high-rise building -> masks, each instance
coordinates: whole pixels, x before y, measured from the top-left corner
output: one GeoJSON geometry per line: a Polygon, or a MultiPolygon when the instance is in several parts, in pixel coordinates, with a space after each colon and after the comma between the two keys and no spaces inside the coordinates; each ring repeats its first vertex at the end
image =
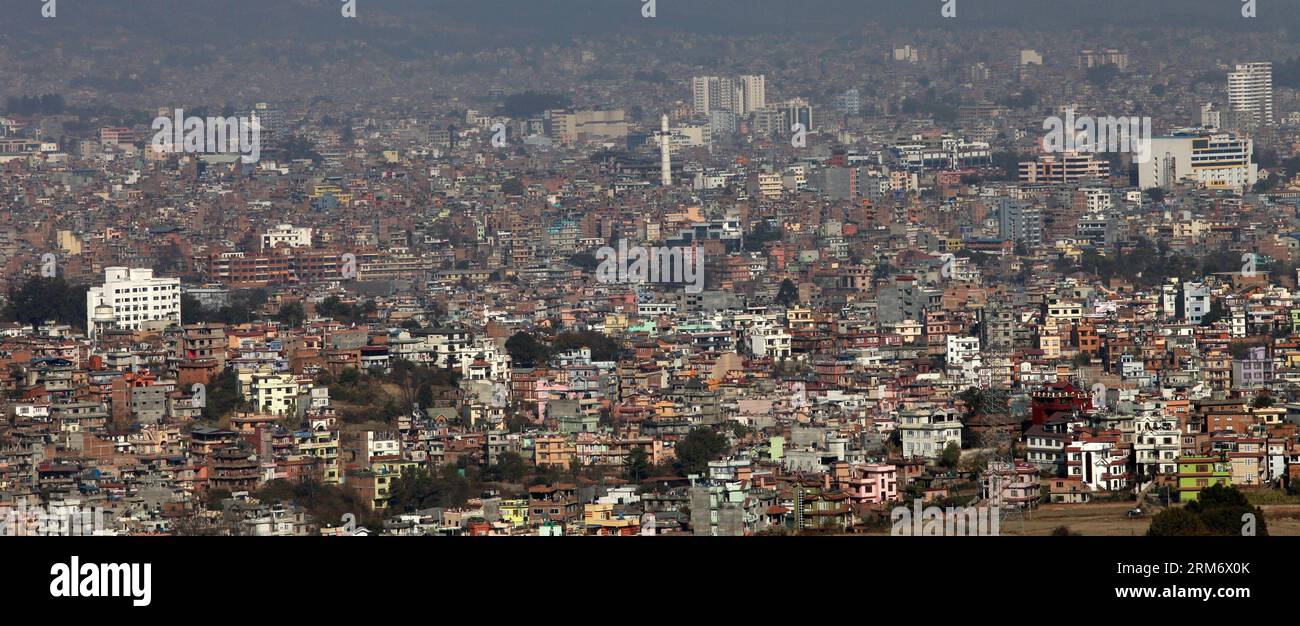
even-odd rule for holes
{"type": "Polygon", "coordinates": [[[1115,66],[1120,71],[1126,70],[1129,62],[1128,55],[1116,49],[1095,50],[1091,49],[1085,49],[1080,52],[1076,60],[1079,69],[1087,69],[1107,65],[1115,66]]]}
{"type": "Polygon", "coordinates": [[[717,110],[729,111],[739,116],[745,116],[766,106],[766,87],[764,75],[744,75],[736,78],[711,76],[697,76],[692,79],[692,107],[694,115],[705,116],[717,110]]]}
{"type": "Polygon", "coordinates": [[[1039,207],[1030,202],[1003,198],[997,210],[999,229],[1001,239],[1018,243],[1024,243],[1029,246],[1036,246],[1041,245],[1043,238],[1043,217],[1039,207]]]}
{"type": "Polygon", "coordinates": [[[91,287],[87,293],[87,327],[93,336],[98,336],[99,331],[114,328],[137,330],[162,330],[173,324],[179,325],[181,321],[181,299],[180,280],[176,278],[155,278],[152,269],[142,268],[108,267],[105,271],[105,283],[99,287],[91,287]]]}
{"type": "Polygon", "coordinates": [[[693,111],[695,115],[706,115],[714,110],[726,110],[735,111],[738,97],[738,89],[735,81],[731,78],[712,76],[693,77],[692,86],[692,93],[693,111]]]}
{"type": "Polygon", "coordinates": [[[1239,125],[1251,126],[1273,124],[1273,110],[1272,65],[1268,62],[1237,64],[1235,71],[1228,73],[1229,106],[1239,125]]]}
{"type": "Polygon", "coordinates": [[[738,115],[744,116],[766,107],[766,92],[765,75],[743,75],[739,78],[741,91],[741,100],[739,110],[735,111],[738,115]]]}
{"type": "Polygon", "coordinates": [[[855,88],[846,91],[835,98],[835,106],[837,110],[851,116],[858,116],[861,112],[861,98],[860,91],[855,88]]]}
{"type": "Polygon", "coordinates": [[[252,113],[260,125],[260,142],[262,151],[275,150],[280,148],[287,137],[288,131],[283,111],[274,107],[268,103],[256,103],[252,113]]]}
{"type": "Polygon", "coordinates": [[[670,138],[672,134],[670,128],[668,115],[664,114],[661,118],[661,129],[659,133],[660,140],[661,160],[661,184],[666,187],[672,186],[671,165],[671,145],[670,138]]]}
{"type": "Polygon", "coordinates": [[[709,115],[709,129],[711,134],[715,136],[722,135],[730,135],[735,133],[737,128],[737,116],[734,112],[719,110],[714,110],[709,115]]]}

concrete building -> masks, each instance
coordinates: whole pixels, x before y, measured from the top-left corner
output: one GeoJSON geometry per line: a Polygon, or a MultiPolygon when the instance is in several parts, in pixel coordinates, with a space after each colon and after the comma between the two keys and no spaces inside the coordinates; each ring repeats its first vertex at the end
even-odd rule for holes
{"type": "Polygon", "coordinates": [[[283,245],[291,247],[310,247],[312,243],[312,237],[313,229],[308,227],[296,227],[290,224],[279,224],[261,235],[261,247],[263,251],[271,249],[279,245],[283,245]]]}
{"type": "Polygon", "coordinates": [[[1239,126],[1248,127],[1272,124],[1274,120],[1273,97],[1272,64],[1268,62],[1237,64],[1234,71],[1228,74],[1228,86],[1229,106],[1239,126]]]}
{"type": "Polygon", "coordinates": [[[936,410],[922,408],[902,411],[899,416],[899,428],[902,444],[902,453],[904,458],[921,457],[929,461],[938,460],[949,443],[961,444],[962,424],[956,411],[941,409],[936,410]]]}
{"type": "Polygon", "coordinates": [[[87,293],[87,327],[93,338],[97,337],[100,331],[115,328],[135,330],[162,330],[172,325],[179,325],[181,320],[181,299],[180,282],[178,278],[155,278],[152,269],[116,267],[105,268],[105,281],[102,286],[90,288],[87,293]]]}
{"type": "Polygon", "coordinates": [[[1213,189],[1249,189],[1258,179],[1258,165],[1252,161],[1253,141],[1225,133],[1211,133],[1204,131],[1183,131],[1171,136],[1151,139],[1151,157],[1149,161],[1138,164],[1139,186],[1144,189],[1155,187],[1166,188],[1181,181],[1213,189]]]}

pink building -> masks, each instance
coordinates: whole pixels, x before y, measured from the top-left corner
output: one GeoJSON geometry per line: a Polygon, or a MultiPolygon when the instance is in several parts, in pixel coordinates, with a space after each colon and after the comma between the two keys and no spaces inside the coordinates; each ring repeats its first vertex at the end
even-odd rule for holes
{"type": "Polygon", "coordinates": [[[1005,462],[991,462],[984,473],[982,498],[999,505],[1003,508],[1027,508],[1036,506],[1040,498],[1041,486],[1037,467],[1029,463],[1017,460],[1013,463],[1005,462]]]}
{"type": "Polygon", "coordinates": [[[856,505],[871,505],[894,501],[898,498],[897,477],[897,468],[891,464],[867,464],[853,467],[848,489],[851,502],[856,505]]]}

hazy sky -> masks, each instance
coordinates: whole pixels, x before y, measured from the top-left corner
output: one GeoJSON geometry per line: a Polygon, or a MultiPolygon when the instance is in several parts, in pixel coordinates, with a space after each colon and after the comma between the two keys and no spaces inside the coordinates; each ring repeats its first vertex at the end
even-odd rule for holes
{"type": "Polygon", "coordinates": [[[838,33],[871,22],[941,28],[961,28],[996,25],[1062,29],[1120,26],[1198,25],[1204,27],[1269,31],[1300,26],[1300,0],[1256,0],[1257,19],[1241,17],[1241,0],[956,0],[957,18],[944,20],[939,13],[946,0],[656,0],[657,17],[645,20],[639,12],[643,0],[356,0],[361,23],[349,23],[340,16],[341,0],[57,0],[58,18],[41,19],[40,0],[7,0],[0,14],[0,30],[8,25],[22,28],[8,31],[36,36],[81,34],[96,37],[111,33],[192,42],[290,36],[383,37],[394,32],[475,30],[480,37],[465,41],[451,40],[457,45],[471,45],[475,41],[497,46],[498,38],[523,42],[656,29],[745,34],[805,29],[838,33]]]}

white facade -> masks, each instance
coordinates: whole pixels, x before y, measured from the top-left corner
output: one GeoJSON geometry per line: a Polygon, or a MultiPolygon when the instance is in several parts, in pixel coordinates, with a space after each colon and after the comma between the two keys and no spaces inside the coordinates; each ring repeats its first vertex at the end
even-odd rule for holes
{"type": "Polygon", "coordinates": [[[259,372],[252,376],[251,389],[252,399],[256,410],[273,415],[286,415],[293,411],[300,391],[300,387],[295,377],[290,374],[264,373],[259,372]]]}
{"type": "Polygon", "coordinates": [[[1113,441],[1101,440],[1075,442],[1066,447],[1067,476],[1079,479],[1094,490],[1115,491],[1126,489],[1129,483],[1125,469],[1127,461],[1123,453],[1117,450],[1113,441]]]}
{"type": "Polygon", "coordinates": [[[1133,444],[1137,470],[1137,480],[1142,484],[1151,481],[1155,475],[1172,475],[1177,473],[1177,459],[1181,450],[1181,434],[1178,429],[1178,420],[1166,412],[1163,403],[1147,402],[1139,406],[1137,414],[1134,419],[1134,440],[1133,444]]]}
{"type": "Polygon", "coordinates": [[[116,267],[105,268],[105,283],[99,287],[91,287],[87,293],[87,329],[94,335],[96,326],[94,318],[96,307],[102,306],[112,308],[112,324],[116,327],[133,330],[161,330],[173,324],[179,325],[181,320],[181,302],[180,280],[176,278],[155,278],[151,269],[116,267]]]}
{"type": "Polygon", "coordinates": [[[1272,64],[1268,62],[1237,64],[1235,71],[1228,73],[1229,106],[1239,122],[1250,124],[1272,124],[1274,120],[1273,105],[1272,64]]]}
{"type": "Polygon", "coordinates": [[[1147,162],[1138,164],[1140,188],[1167,187],[1179,181],[1188,181],[1205,187],[1221,189],[1243,189],[1254,185],[1258,175],[1257,164],[1252,163],[1253,143],[1251,139],[1239,139],[1230,134],[1203,134],[1153,138],[1151,142],[1151,159],[1147,162]]]}
{"type": "Polygon", "coordinates": [[[954,411],[920,409],[900,413],[898,428],[900,432],[904,458],[922,457],[929,461],[938,459],[949,443],[961,444],[962,425],[954,411]]]}
{"type": "Polygon", "coordinates": [[[309,227],[295,227],[290,224],[280,224],[261,235],[261,246],[263,250],[269,250],[278,245],[286,245],[290,247],[310,247],[312,243],[312,235],[313,229],[309,227]]]}
{"type": "Polygon", "coordinates": [[[766,107],[766,92],[765,75],[744,75],[739,78],[741,95],[737,114],[743,116],[766,107]]]}
{"type": "Polygon", "coordinates": [[[792,343],[792,336],[782,327],[773,325],[755,326],[748,331],[750,353],[756,357],[787,358],[791,357],[792,343]]]}

